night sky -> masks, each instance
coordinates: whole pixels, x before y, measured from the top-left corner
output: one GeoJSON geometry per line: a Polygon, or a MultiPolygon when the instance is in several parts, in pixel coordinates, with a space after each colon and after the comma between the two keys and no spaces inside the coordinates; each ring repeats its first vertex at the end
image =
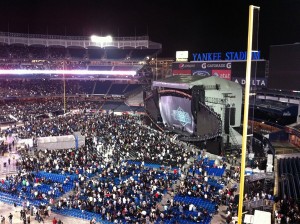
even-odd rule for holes
{"type": "Polygon", "coordinates": [[[162,52],[159,57],[175,57],[176,50],[187,50],[191,53],[208,52],[247,51],[248,14],[250,5],[260,6],[258,47],[261,51],[262,57],[268,59],[270,45],[300,42],[300,0],[272,0],[250,1],[242,0],[228,1],[207,0],[203,1],[157,0],[146,1],[140,0],[86,0],[82,1],[62,0],[0,0],[0,31],[20,32],[24,33],[70,35],[88,36],[93,34],[119,36],[135,36],[148,35],[151,40],[162,44],[162,52]]]}

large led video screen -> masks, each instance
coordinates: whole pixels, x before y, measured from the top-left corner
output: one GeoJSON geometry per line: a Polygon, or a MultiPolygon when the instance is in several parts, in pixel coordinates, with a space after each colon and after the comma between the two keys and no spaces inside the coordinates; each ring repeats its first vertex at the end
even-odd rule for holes
{"type": "Polygon", "coordinates": [[[195,129],[195,125],[191,110],[191,100],[187,98],[174,96],[161,96],[159,102],[159,106],[162,119],[164,123],[171,127],[193,134],[195,129]]]}

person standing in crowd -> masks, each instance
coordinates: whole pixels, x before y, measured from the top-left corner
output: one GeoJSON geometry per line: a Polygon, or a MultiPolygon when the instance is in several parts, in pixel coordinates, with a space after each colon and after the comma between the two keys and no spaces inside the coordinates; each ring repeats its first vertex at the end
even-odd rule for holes
{"type": "Polygon", "coordinates": [[[23,219],[23,224],[26,224],[26,216],[27,215],[23,216],[22,221],[23,219]]]}
{"type": "Polygon", "coordinates": [[[52,221],[52,224],[57,224],[57,221],[55,217],[54,217],[52,221]]]}
{"type": "Polygon", "coordinates": [[[27,224],[30,224],[31,222],[31,218],[29,214],[27,217],[27,224]]]}
{"type": "Polygon", "coordinates": [[[1,215],[0,218],[1,224],[5,224],[5,217],[1,215]]]}
{"type": "Polygon", "coordinates": [[[49,218],[51,214],[51,208],[50,203],[47,207],[48,214],[49,218]]]}
{"type": "Polygon", "coordinates": [[[23,218],[25,215],[25,213],[23,209],[21,209],[20,212],[20,220],[23,220],[23,218]]]}
{"type": "Polygon", "coordinates": [[[17,212],[17,205],[14,201],[13,207],[14,205],[14,211],[17,212]]]}
{"type": "Polygon", "coordinates": [[[9,223],[10,224],[12,224],[13,215],[10,213],[8,217],[9,223]]]}

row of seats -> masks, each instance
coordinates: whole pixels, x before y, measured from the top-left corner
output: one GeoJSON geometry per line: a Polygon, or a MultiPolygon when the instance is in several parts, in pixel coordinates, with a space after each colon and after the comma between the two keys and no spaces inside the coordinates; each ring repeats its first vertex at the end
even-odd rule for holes
{"type": "Polygon", "coordinates": [[[104,220],[103,220],[100,214],[96,214],[91,212],[86,212],[88,211],[82,212],[81,210],[77,209],[61,209],[53,208],[53,212],[57,213],[64,216],[70,216],[83,219],[90,220],[94,218],[95,218],[97,222],[105,224],[110,224],[112,223],[104,220]]]}
{"type": "Polygon", "coordinates": [[[70,175],[68,174],[64,175],[62,174],[50,173],[42,171],[39,171],[34,173],[35,177],[39,178],[43,178],[43,177],[47,179],[51,179],[53,182],[64,183],[64,181],[67,179],[65,178],[69,178],[71,182],[78,180],[78,175],[74,174],[70,175]]]}
{"type": "Polygon", "coordinates": [[[2,201],[9,204],[12,204],[17,203],[15,204],[21,207],[25,199],[29,201],[31,205],[38,206],[42,204],[46,204],[49,203],[45,200],[40,200],[27,197],[25,198],[20,197],[20,196],[9,193],[1,192],[0,190],[0,201],[2,201]]]}
{"type": "Polygon", "coordinates": [[[174,198],[174,201],[182,202],[189,205],[192,204],[199,208],[207,209],[209,213],[215,214],[215,209],[216,203],[214,203],[210,201],[197,197],[183,196],[176,195],[174,198]]]}
{"type": "Polygon", "coordinates": [[[106,94],[113,95],[123,95],[132,91],[140,87],[140,85],[138,84],[125,84],[113,83],[109,81],[105,81],[101,82],[94,83],[96,84],[95,87],[93,94],[101,94],[108,95],[106,94]]]}
{"type": "Polygon", "coordinates": [[[15,45],[0,45],[0,58],[28,59],[61,59],[68,58],[85,60],[86,59],[115,59],[124,60],[129,58],[138,60],[139,59],[144,59],[148,56],[150,57],[157,54],[158,49],[126,49],[108,48],[104,49],[100,48],[94,49],[87,49],[76,47],[71,47],[67,48],[61,47],[51,47],[37,46],[15,45]]]}
{"type": "MultiPolygon", "coordinates": [[[[207,175],[212,176],[216,176],[220,177],[223,176],[224,172],[225,172],[225,168],[220,168],[214,167],[215,161],[216,160],[209,160],[208,158],[204,158],[203,161],[204,170],[207,172],[207,175]]],[[[198,169],[194,170],[192,169],[194,168],[190,168],[189,170],[190,174],[192,172],[194,172],[199,175],[200,173],[198,169]]],[[[201,160],[201,158],[198,158],[198,160],[201,160]]]]}

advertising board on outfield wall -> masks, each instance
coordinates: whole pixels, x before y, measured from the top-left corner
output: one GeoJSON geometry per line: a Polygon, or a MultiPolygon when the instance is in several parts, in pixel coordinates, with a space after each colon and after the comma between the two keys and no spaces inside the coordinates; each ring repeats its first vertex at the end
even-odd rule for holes
{"type": "Polygon", "coordinates": [[[213,62],[207,63],[209,62],[205,62],[203,63],[173,63],[172,67],[173,71],[173,75],[188,75],[209,76],[216,76],[229,80],[231,80],[231,63],[229,62],[223,63],[225,62],[213,62]]]}
{"type": "MultiPolygon", "coordinates": [[[[175,77],[175,75],[188,75],[209,76],[217,76],[224,79],[233,81],[243,85],[245,84],[246,62],[247,61],[206,61],[204,62],[174,62],[172,65],[172,73],[175,77]]],[[[256,61],[252,61],[251,72],[251,78],[252,76],[251,85],[256,86],[267,87],[267,80],[268,70],[267,66],[268,64],[266,60],[260,60],[256,61]]]]}
{"type": "MultiPolygon", "coordinates": [[[[250,82],[251,87],[252,86],[256,86],[265,87],[267,86],[267,79],[265,78],[255,78],[257,79],[252,78],[250,82]]],[[[232,80],[230,81],[233,81],[242,85],[243,86],[245,85],[246,81],[246,79],[244,78],[236,77],[232,77],[232,80]]]]}

